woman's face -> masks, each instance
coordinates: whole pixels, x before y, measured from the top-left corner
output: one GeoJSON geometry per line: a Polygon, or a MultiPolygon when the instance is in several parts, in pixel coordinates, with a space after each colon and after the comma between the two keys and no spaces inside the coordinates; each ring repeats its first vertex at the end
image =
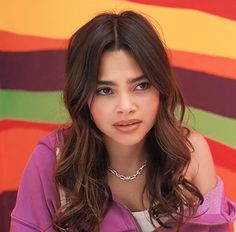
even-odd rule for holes
{"type": "Polygon", "coordinates": [[[107,142],[115,142],[119,145],[135,145],[145,138],[145,136],[152,127],[154,125],[159,106],[159,93],[150,83],[131,54],[124,50],[120,50],[116,51],[108,51],[104,53],[101,59],[97,89],[93,97],[90,97],[88,104],[93,119],[96,125],[103,134],[107,142]]]}

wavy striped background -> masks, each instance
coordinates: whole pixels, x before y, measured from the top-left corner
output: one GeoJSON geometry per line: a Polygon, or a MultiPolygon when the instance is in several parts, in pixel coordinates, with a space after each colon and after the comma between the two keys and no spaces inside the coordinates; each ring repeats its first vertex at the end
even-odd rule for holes
{"type": "MultiPolygon", "coordinates": [[[[9,214],[14,204],[16,192],[22,172],[28,158],[38,139],[61,124],[67,122],[67,116],[61,100],[61,91],[63,87],[64,76],[65,50],[69,36],[79,27],[98,13],[107,10],[118,10],[131,9],[140,11],[150,16],[167,45],[174,72],[184,94],[187,104],[196,118],[190,118],[189,124],[207,138],[213,154],[218,174],[224,179],[227,193],[231,199],[236,200],[236,189],[233,184],[236,177],[236,42],[236,4],[235,0],[213,1],[175,0],[132,0],[128,1],[106,0],[95,1],[97,0],[77,1],[43,1],[39,2],[23,0],[19,1],[5,1],[1,3],[0,14],[0,155],[0,217],[4,223],[0,223],[0,231],[8,231],[9,214]]],[[[186,114],[186,120],[191,114],[186,114]]]]}

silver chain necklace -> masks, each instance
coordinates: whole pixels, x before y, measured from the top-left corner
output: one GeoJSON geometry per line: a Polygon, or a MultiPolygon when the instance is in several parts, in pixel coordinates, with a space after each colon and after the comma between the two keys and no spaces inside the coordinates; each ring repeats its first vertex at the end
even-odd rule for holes
{"type": "Polygon", "coordinates": [[[125,181],[130,180],[134,180],[137,176],[141,174],[144,169],[144,168],[146,165],[146,160],[142,165],[136,172],[135,174],[128,176],[123,175],[119,173],[114,169],[110,167],[108,170],[114,175],[120,179],[120,180],[125,181]]]}

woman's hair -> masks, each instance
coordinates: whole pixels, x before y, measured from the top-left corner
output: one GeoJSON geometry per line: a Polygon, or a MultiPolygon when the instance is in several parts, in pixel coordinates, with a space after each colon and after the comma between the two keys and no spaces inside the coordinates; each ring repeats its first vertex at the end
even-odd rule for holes
{"type": "Polygon", "coordinates": [[[169,228],[170,223],[165,223],[164,217],[172,218],[173,226],[178,229],[188,218],[194,215],[198,206],[202,202],[203,197],[197,188],[183,176],[190,162],[190,155],[193,147],[187,137],[190,130],[183,126],[183,120],[185,109],[184,101],[172,73],[166,50],[153,25],[141,14],[131,11],[124,11],[117,14],[112,12],[99,14],[75,32],[69,42],[66,67],[66,81],[64,93],[64,102],[71,118],[71,125],[64,135],[65,142],[61,149],[61,156],[56,166],[55,177],[57,186],[63,189],[66,195],[66,204],[59,208],[55,217],[54,223],[57,228],[70,228],[70,231],[99,231],[99,225],[112,204],[112,193],[105,179],[108,167],[108,153],[102,139],[102,134],[91,118],[87,101],[96,88],[101,57],[105,51],[125,50],[132,54],[145,75],[151,83],[160,93],[160,104],[155,124],[146,136],[146,149],[149,155],[147,162],[149,167],[146,171],[146,183],[142,193],[146,190],[150,204],[149,213],[152,220],[156,220],[161,226],[169,228]],[[188,214],[185,213],[188,208],[188,214]]]}

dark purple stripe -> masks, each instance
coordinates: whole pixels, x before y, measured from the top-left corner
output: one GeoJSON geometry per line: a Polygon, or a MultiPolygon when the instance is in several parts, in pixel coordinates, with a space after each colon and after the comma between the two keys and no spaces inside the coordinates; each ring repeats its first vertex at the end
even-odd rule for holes
{"type": "Polygon", "coordinates": [[[215,113],[221,115],[232,118],[236,118],[236,81],[232,79],[223,78],[219,77],[209,74],[201,72],[197,72],[180,68],[175,68],[174,70],[175,76],[183,92],[186,104],[194,107],[215,113]]]}
{"type": "MultiPolygon", "coordinates": [[[[65,51],[61,50],[62,51],[43,51],[19,53],[0,52],[0,70],[1,84],[0,88],[5,89],[20,89],[32,91],[54,91],[63,89],[63,85],[65,73],[65,51]]],[[[201,72],[193,71],[176,67],[174,69],[174,73],[185,97],[186,103],[191,106],[215,113],[224,116],[232,118],[236,118],[236,109],[235,105],[236,95],[236,82],[235,80],[201,72]]]]}
{"type": "Polygon", "coordinates": [[[52,91],[61,90],[63,87],[64,78],[65,74],[64,68],[65,58],[65,51],[37,51],[35,52],[16,52],[12,53],[8,52],[0,52],[0,65],[1,89],[19,89],[35,91],[52,91]]]}
{"type": "Polygon", "coordinates": [[[14,207],[16,200],[16,196],[17,192],[15,191],[5,191],[0,194],[0,231],[3,232],[7,232],[9,231],[10,221],[10,216],[11,212],[14,207]]]}

